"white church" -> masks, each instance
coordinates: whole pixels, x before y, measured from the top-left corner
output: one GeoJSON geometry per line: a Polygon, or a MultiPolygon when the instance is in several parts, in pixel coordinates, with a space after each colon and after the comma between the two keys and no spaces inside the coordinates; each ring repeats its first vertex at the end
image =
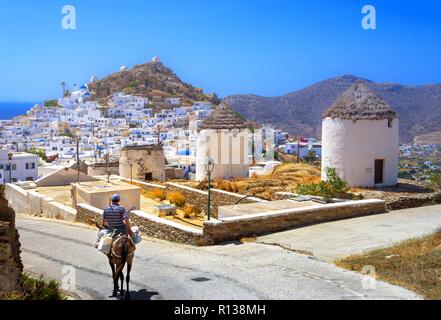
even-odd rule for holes
{"type": "Polygon", "coordinates": [[[325,113],[322,120],[322,179],[326,181],[326,168],[335,168],[340,177],[346,180],[351,187],[381,187],[394,186],[398,184],[399,138],[399,121],[397,113],[380,97],[376,93],[369,89],[366,83],[362,81],[358,81],[341,96],[336,101],[325,113]]]}

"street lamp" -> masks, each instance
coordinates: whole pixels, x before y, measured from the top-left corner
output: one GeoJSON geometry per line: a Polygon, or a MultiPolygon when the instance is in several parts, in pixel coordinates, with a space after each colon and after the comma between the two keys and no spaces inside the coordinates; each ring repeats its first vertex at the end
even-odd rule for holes
{"type": "Polygon", "coordinates": [[[10,151],[10,153],[8,153],[8,157],[9,169],[10,181],[8,182],[12,183],[12,165],[13,155],[10,151]]]}
{"type": "Polygon", "coordinates": [[[210,158],[208,158],[206,163],[205,166],[208,176],[208,219],[210,222],[211,216],[211,175],[214,169],[214,161],[210,158]]]}

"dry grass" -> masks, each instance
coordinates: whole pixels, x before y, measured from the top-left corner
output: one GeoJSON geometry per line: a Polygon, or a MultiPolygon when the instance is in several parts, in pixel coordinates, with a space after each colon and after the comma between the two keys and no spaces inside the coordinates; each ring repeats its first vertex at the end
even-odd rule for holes
{"type": "Polygon", "coordinates": [[[438,232],[433,235],[423,238],[406,241],[389,248],[377,250],[366,254],[353,256],[337,261],[336,265],[343,268],[360,272],[364,266],[370,265],[375,267],[377,277],[384,281],[410,289],[422,295],[427,299],[441,300],[441,232],[438,232]]]}
{"type": "Polygon", "coordinates": [[[151,199],[159,201],[163,201],[166,200],[166,195],[164,190],[158,189],[151,189],[153,190],[145,191],[143,190],[142,194],[147,197],[151,199]]]}
{"type": "Polygon", "coordinates": [[[194,219],[200,217],[202,217],[202,210],[199,208],[189,204],[185,204],[185,205],[182,210],[184,218],[189,219],[194,219]]]}
{"type": "Polygon", "coordinates": [[[296,192],[297,185],[301,183],[318,183],[321,178],[321,168],[310,164],[302,163],[298,164],[294,163],[285,163],[275,168],[274,172],[272,174],[268,175],[254,177],[247,179],[236,181],[236,186],[239,192],[246,195],[260,197],[269,200],[274,200],[276,192],[296,192]]]}
{"type": "Polygon", "coordinates": [[[172,192],[167,193],[167,200],[169,200],[171,204],[173,204],[181,208],[185,206],[186,202],[186,197],[180,192],[176,191],[172,191],[172,192]]]}

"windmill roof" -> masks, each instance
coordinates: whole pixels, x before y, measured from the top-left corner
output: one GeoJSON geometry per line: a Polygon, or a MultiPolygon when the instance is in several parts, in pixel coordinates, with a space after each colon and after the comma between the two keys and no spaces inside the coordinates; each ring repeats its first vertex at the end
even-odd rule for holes
{"type": "Polygon", "coordinates": [[[237,129],[247,129],[246,121],[235,111],[229,105],[224,102],[222,102],[203,122],[199,129],[204,130],[212,129],[210,130],[237,129]]]}
{"type": "Polygon", "coordinates": [[[398,117],[398,115],[379,95],[369,88],[365,82],[360,80],[358,81],[340,96],[323,115],[323,118],[327,118],[351,120],[355,121],[360,120],[374,120],[393,119],[398,117]]]}

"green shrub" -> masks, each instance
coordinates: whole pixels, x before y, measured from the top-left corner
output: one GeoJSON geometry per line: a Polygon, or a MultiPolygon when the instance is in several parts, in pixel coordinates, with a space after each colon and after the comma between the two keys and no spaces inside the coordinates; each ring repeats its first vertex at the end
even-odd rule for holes
{"type": "Polygon", "coordinates": [[[62,294],[58,283],[52,280],[53,281],[46,282],[41,275],[38,279],[36,279],[31,277],[27,274],[22,274],[21,285],[24,293],[19,293],[15,292],[4,295],[4,299],[9,300],[64,300],[66,299],[62,294]]]}
{"type": "Polygon", "coordinates": [[[441,174],[439,173],[434,173],[430,178],[430,182],[433,188],[437,190],[441,191],[441,174]]]}
{"type": "Polygon", "coordinates": [[[317,185],[316,183],[306,184],[299,184],[296,189],[297,193],[303,195],[318,196],[323,197],[325,201],[329,203],[334,198],[339,198],[343,199],[352,198],[352,195],[348,193],[349,189],[347,182],[339,177],[337,173],[335,168],[327,168],[326,171],[327,177],[327,181],[320,181],[317,185]]]}
{"type": "Polygon", "coordinates": [[[61,107],[58,105],[58,101],[56,100],[46,100],[44,103],[45,107],[49,107],[56,108],[61,107]]]}

